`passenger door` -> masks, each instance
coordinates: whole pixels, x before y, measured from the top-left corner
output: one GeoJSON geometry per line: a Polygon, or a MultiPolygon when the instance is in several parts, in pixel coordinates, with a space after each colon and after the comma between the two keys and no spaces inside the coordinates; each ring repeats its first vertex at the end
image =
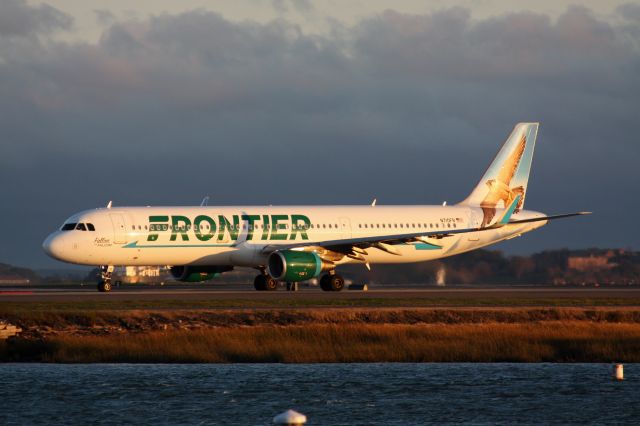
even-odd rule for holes
{"type": "Polygon", "coordinates": [[[123,244],[127,242],[126,225],[124,215],[117,213],[110,213],[109,216],[113,225],[114,235],[113,240],[114,244],[123,244]]]}
{"type": "MultiPolygon", "coordinates": [[[[480,224],[480,222],[475,212],[471,209],[469,209],[469,228],[477,228],[480,224]]],[[[480,238],[479,237],[479,232],[472,232],[467,234],[466,233],[468,241],[473,242],[478,242],[480,238]]]]}

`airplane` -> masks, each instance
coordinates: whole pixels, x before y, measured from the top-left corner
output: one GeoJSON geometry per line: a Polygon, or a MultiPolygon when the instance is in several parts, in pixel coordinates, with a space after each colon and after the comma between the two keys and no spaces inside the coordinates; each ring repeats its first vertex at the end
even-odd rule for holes
{"type": "Polygon", "coordinates": [[[474,250],[516,237],[544,226],[551,220],[591,213],[581,212],[549,216],[539,212],[523,209],[539,123],[518,123],[479,182],[467,198],[455,205],[378,205],[375,201],[370,205],[332,206],[209,206],[206,198],[200,206],[172,207],[113,207],[110,201],[107,207],[79,212],[66,220],[61,227],[46,238],[42,248],[51,257],[69,263],[100,266],[101,276],[97,290],[108,293],[112,288],[111,275],[115,266],[168,266],[174,279],[185,282],[202,282],[238,267],[254,268],[259,272],[254,281],[255,290],[277,290],[279,282],[295,283],[319,277],[322,291],[341,291],[346,281],[336,271],[336,267],[348,263],[360,263],[368,268],[374,263],[407,263],[434,260],[474,250]]]}

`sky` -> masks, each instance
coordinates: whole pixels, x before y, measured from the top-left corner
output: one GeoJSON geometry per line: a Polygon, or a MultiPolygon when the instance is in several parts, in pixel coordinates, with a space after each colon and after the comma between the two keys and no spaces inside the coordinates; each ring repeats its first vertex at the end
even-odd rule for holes
{"type": "Polygon", "coordinates": [[[221,1],[50,1],[3,0],[0,4],[0,186],[0,262],[39,268],[64,267],[41,252],[41,241],[74,212],[107,205],[197,205],[208,194],[211,205],[272,204],[368,204],[375,197],[379,204],[451,204],[461,200],[472,190],[514,126],[519,121],[541,122],[525,207],[550,214],[589,210],[594,215],[556,222],[523,237],[495,246],[511,255],[558,248],[617,247],[639,249],[638,199],[640,147],[637,128],[640,121],[640,2],[484,1],[221,1]]]}

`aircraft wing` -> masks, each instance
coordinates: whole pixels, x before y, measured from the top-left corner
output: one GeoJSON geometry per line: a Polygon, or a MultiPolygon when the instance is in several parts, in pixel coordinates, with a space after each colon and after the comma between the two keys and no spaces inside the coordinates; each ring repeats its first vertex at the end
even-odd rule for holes
{"type": "Polygon", "coordinates": [[[262,252],[267,252],[308,247],[317,247],[344,254],[354,259],[364,261],[362,255],[367,254],[364,250],[367,248],[376,248],[391,254],[400,255],[392,246],[412,242],[420,242],[432,244],[425,239],[430,238],[442,239],[453,235],[483,231],[499,228],[508,224],[511,217],[521,197],[517,196],[496,223],[487,227],[479,228],[480,227],[469,228],[428,231],[413,233],[407,233],[378,236],[371,236],[342,239],[311,242],[303,242],[284,245],[271,245],[264,248],[262,252]]]}
{"type": "Polygon", "coordinates": [[[390,246],[412,242],[423,242],[428,243],[425,239],[430,238],[440,239],[457,234],[481,231],[489,229],[495,229],[495,227],[487,227],[485,228],[471,228],[444,230],[425,232],[362,237],[320,241],[309,241],[283,245],[272,245],[265,247],[265,251],[271,251],[311,247],[320,247],[345,254],[350,253],[361,253],[358,249],[363,250],[367,248],[377,248],[392,254],[399,254],[390,246]]]}

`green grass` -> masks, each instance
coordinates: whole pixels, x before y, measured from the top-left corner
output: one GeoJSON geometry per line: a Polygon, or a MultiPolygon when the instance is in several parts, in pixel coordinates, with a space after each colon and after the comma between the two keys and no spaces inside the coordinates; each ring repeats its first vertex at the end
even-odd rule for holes
{"type": "Polygon", "coordinates": [[[482,297],[395,298],[364,297],[360,298],[329,298],[325,299],[309,298],[300,297],[275,297],[271,299],[227,299],[185,300],[175,299],[142,301],[138,300],[107,300],[60,302],[0,302],[0,314],[18,312],[56,311],[156,309],[216,309],[239,308],[251,309],[272,308],[350,307],[493,307],[509,306],[570,307],[623,306],[640,306],[640,298],[591,297],[543,298],[515,297],[504,298],[482,297]]]}

